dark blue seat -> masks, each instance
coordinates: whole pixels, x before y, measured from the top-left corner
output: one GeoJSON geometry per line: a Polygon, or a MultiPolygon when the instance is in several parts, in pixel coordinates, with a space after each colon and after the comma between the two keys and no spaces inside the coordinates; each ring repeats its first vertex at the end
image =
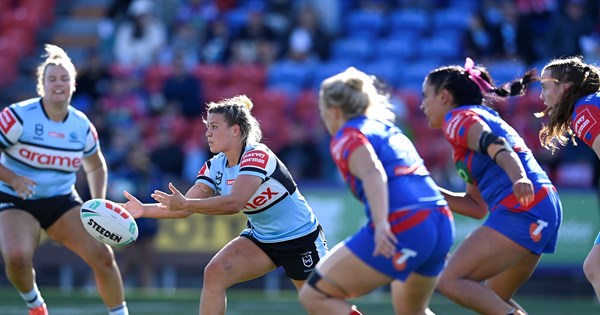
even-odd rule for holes
{"type": "Polygon", "coordinates": [[[407,31],[405,30],[415,31],[419,33],[423,32],[430,27],[430,18],[428,14],[425,10],[419,9],[400,9],[392,12],[390,16],[390,32],[394,32],[400,30],[407,31]]]}
{"type": "Polygon", "coordinates": [[[267,86],[273,86],[277,85],[284,86],[294,85],[301,89],[305,88],[310,82],[312,75],[313,68],[306,64],[297,63],[292,61],[282,61],[271,64],[267,70],[267,86]]]}
{"type": "Polygon", "coordinates": [[[408,60],[416,57],[418,51],[417,50],[415,44],[416,38],[407,38],[393,37],[380,40],[376,52],[378,59],[383,58],[395,58],[404,60],[408,60]]]}
{"type": "Polygon", "coordinates": [[[387,26],[387,17],[380,12],[357,10],[351,12],[345,22],[345,34],[350,37],[363,36],[371,38],[378,37],[383,33],[387,26]]]}
{"type": "Polygon", "coordinates": [[[331,46],[331,58],[335,60],[348,60],[355,63],[362,63],[370,60],[374,53],[374,48],[373,41],[365,37],[346,37],[334,41],[331,46]]]}
{"type": "Polygon", "coordinates": [[[399,85],[400,83],[401,72],[403,71],[404,63],[402,60],[397,60],[390,58],[386,59],[378,59],[373,62],[368,63],[363,66],[359,69],[368,74],[375,76],[389,88],[393,88],[399,85]]]}

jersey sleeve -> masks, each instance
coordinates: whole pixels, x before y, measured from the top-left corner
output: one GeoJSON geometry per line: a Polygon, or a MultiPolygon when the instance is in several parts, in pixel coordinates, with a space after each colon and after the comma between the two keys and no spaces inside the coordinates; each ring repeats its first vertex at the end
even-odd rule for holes
{"type": "Polygon", "coordinates": [[[590,104],[583,104],[585,105],[576,106],[571,125],[572,129],[578,138],[591,147],[595,139],[600,133],[600,107],[590,104]]]}
{"type": "Polygon", "coordinates": [[[349,171],[349,167],[348,165],[351,154],[358,148],[364,145],[370,145],[370,143],[366,136],[357,129],[353,128],[344,128],[334,140],[333,138],[330,148],[331,154],[334,161],[340,170],[346,175],[349,171]]]}
{"type": "Polygon", "coordinates": [[[210,173],[211,162],[210,160],[206,162],[205,162],[201,169],[199,171],[197,175],[196,183],[201,183],[206,185],[210,187],[213,191],[217,191],[217,187],[215,181],[211,178],[210,173]]]}
{"type": "Polygon", "coordinates": [[[455,111],[447,114],[443,126],[443,131],[446,138],[453,147],[469,148],[468,143],[468,134],[471,127],[477,123],[487,125],[483,119],[475,112],[467,110],[455,111]]]}
{"type": "Polygon", "coordinates": [[[12,106],[3,109],[0,113],[0,146],[3,150],[15,144],[21,136],[23,132],[23,125],[22,121],[15,111],[12,106]]]}
{"type": "Polygon", "coordinates": [[[84,157],[86,157],[90,155],[96,151],[98,147],[99,143],[97,131],[94,125],[90,122],[89,123],[89,128],[86,135],[86,142],[83,153],[84,157]]]}
{"type": "Polygon", "coordinates": [[[240,166],[239,175],[250,175],[259,177],[265,180],[268,174],[269,165],[275,162],[275,157],[268,152],[264,150],[258,149],[253,149],[243,154],[240,161],[240,166]]]}

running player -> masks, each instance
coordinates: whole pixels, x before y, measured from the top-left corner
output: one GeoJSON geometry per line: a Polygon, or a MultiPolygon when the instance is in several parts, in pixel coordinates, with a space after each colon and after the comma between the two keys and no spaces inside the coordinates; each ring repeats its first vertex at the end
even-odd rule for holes
{"type": "Polygon", "coordinates": [[[252,103],[247,96],[238,96],[215,103],[208,103],[207,128],[206,135],[211,152],[216,153],[200,170],[195,184],[184,196],[170,183],[171,194],[157,191],[151,196],[161,204],[143,204],[125,191],[125,196],[130,200],[124,205],[134,217],[179,218],[187,217],[194,213],[210,215],[230,215],[242,212],[248,217],[247,228],[236,238],[230,242],[216,254],[205,268],[200,305],[200,315],[226,314],[226,289],[235,284],[262,276],[281,265],[296,288],[300,288],[317,263],[327,250],[325,238],[317,219],[301,193],[286,167],[266,145],[260,143],[261,133],[259,124],[251,114],[252,103]]]}
{"type": "Polygon", "coordinates": [[[392,121],[394,117],[388,108],[389,104],[388,96],[376,88],[374,78],[354,68],[349,69],[327,79],[321,84],[319,102],[321,117],[329,133],[333,136],[330,147],[332,157],[352,192],[365,206],[367,222],[358,232],[339,244],[324,258],[300,293],[300,299],[306,310],[313,315],[356,315],[360,312],[345,300],[365,294],[381,286],[391,283],[393,304],[396,314],[433,314],[428,308],[428,304],[454,238],[453,218],[445,200],[436,187],[413,144],[392,121]]]}
{"type": "Polygon", "coordinates": [[[476,67],[471,59],[467,58],[465,66],[446,66],[430,71],[423,83],[423,100],[421,106],[431,128],[442,128],[446,138],[453,148],[456,167],[459,175],[466,183],[466,192],[457,193],[440,188],[453,211],[481,220],[488,214],[485,223],[464,240],[450,259],[437,287],[445,295],[457,303],[483,314],[527,314],[512,298],[519,287],[529,279],[543,253],[554,253],[559,228],[562,218],[562,208],[556,190],[520,136],[492,109],[485,105],[490,101],[511,95],[520,95],[535,77],[535,72],[527,72],[522,78],[511,83],[509,89],[495,87],[491,77],[485,69],[476,67]]]}
{"type": "Polygon", "coordinates": [[[86,232],[79,218],[79,211],[82,201],[75,190],[76,173],[82,166],[86,174],[92,198],[105,198],[107,187],[107,166],[102,154],[94,126],[83,113],[69,105],[75,88],[76,69],[67,54],[58,46],[46,45],[47,58],[37,69],[37,91],[41,98],[33,98],[7,107],[0,113],[0,146],[3,151],[0,162],[0,250],[6,265],[6,275],[26,303],[31,315],[46,315],[48,311],[36,283],[32,259],[39,242],[40,232],[43,228],[51,239],[62,244],[77,254],[92,268],[100,295],[108,309],[110,315],[128,314],[121,276],[110,247],[99,242],[86,232]]]}
{"type": "MultiPolygon", "coordinates": [[[[543,126],[540,132],[540,139],[543,146],[553,151],[557,148],[557,144],[564,145],[576,136],[594,150],[600,158],[600,130],[600,69],[596,66],[586,63],[579,57],[566,57],[550,61],[543,69],[541,76],[542,93],[540,97],[547,107],[545,111],[536,115],[537,117],[549,116],[549,123],[543,126]]],[[[585,275],[592,285],[600,301],[600,233],[599,233],[591,250],[585,260],[583,267],[585,275]]]]}

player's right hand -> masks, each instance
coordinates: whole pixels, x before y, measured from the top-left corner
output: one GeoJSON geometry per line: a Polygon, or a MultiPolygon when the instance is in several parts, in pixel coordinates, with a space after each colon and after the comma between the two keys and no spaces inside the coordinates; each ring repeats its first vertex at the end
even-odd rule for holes
{"type": "Polygon", "coordinates": [[[136,219],[144,216],[145,211],[143,205],[137,198],[132,195],[127,191],[123,191],[124,196],[129,200],[125,203],[120,205],[122,206],[136,219]]]}
{"type": "Polygon", "coordinates": [[[36,182],[29,178],[24,176],[16,176],[10,183],[11,187],[13,188],[22,199],[26,199],[32,196],[34,192],[36,186],[36,182]]]}

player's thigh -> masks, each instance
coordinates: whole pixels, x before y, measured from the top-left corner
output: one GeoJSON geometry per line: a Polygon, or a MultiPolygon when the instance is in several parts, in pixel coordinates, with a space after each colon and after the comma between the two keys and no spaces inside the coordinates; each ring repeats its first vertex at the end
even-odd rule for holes
{"type": "Polygon", "coordinates": [[[55,241],[62,244],[77,254],[85,261],[89,263],[106,261],[106,259],[113,259],[112,252],[109,246],[102,243],[92,237],[85,229],[81,221],[79,212],[80,206],[75,206],[70,209],[46,230],[49,237],[55,241]]]}
{"type": "Polygon", "coordinates": [[[417,311],[426,309],[437,282],[437,276],[429,277],[412,272],[404,282],[397,280],[392,282],[391,287],[392,299],[394,308],[398,314],[405,314],[416,313],[417,311]]]}
{"type": "Polygon", "coordinates": [[[24,211],[14,209],[7,209],[0,212],[0,249],[3,257],[8,257],[8,255],[18,255],[26,258],[31,259],[35,250],[39,243],[41,228],[39,222],[30,214],[24,211]]]}
{"type": "Polygon", "coordinates": [[[205,273],[215,272],[220,277],[229,284],[233,284],[244,281],[250,280],[261,276],[275,269],[276,265],[266,253],[250,240],[244,237],[238,236],[223,247],[210,261],[205,273]]]}
{"type": "Polygon", "coordinates": [[[386,275],[376,270],[365,263],[360,259],[347,247],[342,243],[335,246],[328,255],[321,260],[317,266],[317,272],[321,275],[322,279],[316,283],[319,290],[331,296],[342,298],[348,298],[361,296],[383,285],[390,283],[392,279],[386,275]]]}
{"type": "Polygon", "coordinates": [[[482,281],[493,277],[508,269],[527,255],[530,251],[514,242],[494,229],[482,225],[469,235],[459,246],[450,259],[445,269],[442,274],[442,280],[454,278],[466,278],[478,281],[482,281]]]}
{"type": "Polygon", "coordinates": [[[541,257],[540,255],[537,255],[530,252],[523,257],[523,258],[508,269],[486,281],[487,286],[491,288],[494,292],[504,300],[507,301],[515,294],[518,288],[530,278],[541,257]]]}

